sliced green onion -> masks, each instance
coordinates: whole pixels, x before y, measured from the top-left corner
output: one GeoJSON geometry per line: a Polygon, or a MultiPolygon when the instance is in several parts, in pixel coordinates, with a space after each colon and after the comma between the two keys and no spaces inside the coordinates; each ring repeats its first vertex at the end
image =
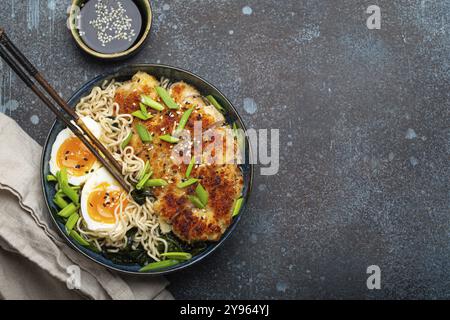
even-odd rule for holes
{"type": "Polygon", "coordinates": [[[182,189],[192,185],[198,182],[200,180],[192,178],[178,184],[177,185],[178,188],[182,189]]]}
{"type": "Polygon", "coordinates": [[[50,174],[49,173],[46,178],[48,182],[57,182],[57,179],[54,175],[50,174]]]}
{"type": "Polygon", "coordinates": [[[204,209],[205,207],[205,206],[199,198],[195,196],[188,196],[189,200],[198,208],[200,209],[204,209]]]}
{"type": "Polygon", "coordinates": [[[138,180],[141,180],[145,175],[145,174],[149,172],[150,167],[150,163],[151,162],[147,161],[146,162],[143,169],[140,173],[138,177],[138,180]]]}
{"type": "Polygon", "coordinates": [[[161,140],[172,144],[176,144],[176,143],[180,142],[180,139],[167,134],[168,135],[164,135],[159,137],[160,139],[161,140]]]}
{"type": "Polygon", "coordinates": [[[139,270],[140,272],[144,272],[151,271],[159,269],[168,268],[175,265],[179,264],[179,261],[177,260],[164,260],[162,261],[154,262],[147,265],[139,270]]]}
{"type": "Polygon", "coordinates": [[[140,103],[140,109],[142,113],[145,117],[151,117],[151,115],[149,115],[147,108],[147,106],[142,103],[140,103]]]}
{"type": "Polygon", "coordinates": [[[138,190],[141,190],[146,184],[149,179],[153,173],[151,172],[146,174],[145,174],[143,178],[140,180],[136,186],[137,191],[138,190]]]}
{"type": "Polygon", "coordinates": [[[70,237],[74,239],[77,243],[83,246],[90,246],[90,243],[82,237],[79,233],[74,230],[73,229],[70,233],[70,237]]]}
{"type": "Polygon", "coordinates": [[[167,90],[161,87],[155,87],[156,90],[161,99],[162,99],[169,109],[178,109],[180,108],[178,104],[174,101],[167,90]]]}
{"type": "Polygon", "coordinates": [[[69,186],[67,173],[67,169],[65,167],[60,170],[58,175],[57,176],[58,180],[58,184],[64,194],[77,205],[79,202],[79,193],[69,186]]]}
{"type": "Polygon", "coordinates": [[[157,102],[152,99],[151,98],[151,97],[144,95],[142,95],[141,98],[141,102],[145,105],[153,109],[158,111],[162,111],[165,109],[164,106],[157,102]]]}
{"type": "Polygon", "coordinates": [[[209,95],[206,97],[209,102],[219,111],[223,113],[224,112],[226,111],[224,109],[212,95],[209,95]]]}
{"type": "Polygon", "coordinates": [[[60,211],[59,210],[58,215],[64,218],[68,218],[69,217],[73,214],[78,211],[79,207],[80,206],[75,205],[74,203],[70,203],[70,204],[60,211]]]}
{"type": "Polygon", "coordinates": [[[234,122],[232,127],[233,129],[234,136],[237,137],[238,131],[238,127],[236,122],[234,122]]]}
{"type": "Polygon", "coordinates": [[[243,202],[243,198],[242,197],[236,200],[234,205],[232,217],[234,217],[238,215],[242,206],[243,202]]]}
{"type": "Polygon", "coordinates": [[[243,138],[244,138],[242,134],[241,133],[240,129],[237,127],[237,123],[235,121],[233,124],[233,133],[236,139],[237,139],[238,146],[241,150],[243,147],[245,142],[243,138]]]}
{"type": "Polygon", "coordinates": [[[67,234],[70,234],[73,229],[78,221],[80,217],[79,214],[75,213],[73,213],[68,219],[65,225],[65,227],[67,234]]]}
{"type": "Polygon", "coordinates": [[[144,121],[148,120],[153,117],[152,116],[147,114],[146,116],[141,110],[139,110],[134,112],[131,114],[135,117],[140,119],[144,121]]]}
{"type": "Polygon", "coordinates": [[[180,120],[180,121],[177,128],[175,132],[181,132],[185,127],[194,109],[195,108],[191,108],[184,112],[184,113],[180,120]]]}
{"type": "Polygon", "coordinates": [[[151,142],[153,139],[152,135],[149,132],[146,127],[141,124],[138,123],[136,126],[136,130],[142,142],[146,143],[147,142],[151,142]]]}
{"type": "Polygon", "coordinates": [[[149,179],[145,184],[146,187],[160,187],[167,186],[168,184],[165,180],[161,179],[149,179]]]}
{"type": "Polygon", "coordinates": [[[187,169],[186,174],[186,178],[189,178],[196,161],[195,156],[193,156],[187,169]]]}
{"type": "Polygon", "coordinates": [[[234,122],[232,128],[234,137],[237,138],[239,138],[239,129],[236,122],[234,122]]]}
{"type": "Polygon", "coordinates": [[[129,144],[130,143],[133,136],[133,134],[131,131],[130,133],[124,141],[122,142],[121,147],[123,149],[125,149],[129,144]]]}
{"type": "Polygon", "coordinates": [[[184,252],[169,252],[161,254],[162,257],[165,257],[170,259],[181,260],[189,260],[192,258],[192,254],[184,252]]]}
{"type": "Polygon", "coordinates": [[[204,206],[206,206],[208,202],[209,195],[208,193],[203,186],[199,183],[196,188],[196,190],[195,190],[198,197],[204,206]]]}
{"type": "Polygon", "coordinates": [[[61,186],[62,189],[64,193],[68,198],[74,202],[74,203],[79,204],[79,196],[78,192],[67,185],[68,186],[61,186]]]}
{"type": "Polygon", "coordinates": [[[57,193],[54,198],[53,201],[60,209],[63,209],[69,205],[69,203],[62,197],[60,193],[57,193]]]}

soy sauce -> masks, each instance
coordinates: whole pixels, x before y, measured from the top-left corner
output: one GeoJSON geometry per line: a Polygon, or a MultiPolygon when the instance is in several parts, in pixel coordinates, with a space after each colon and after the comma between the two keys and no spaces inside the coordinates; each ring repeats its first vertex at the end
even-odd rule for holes
{"type": "Polygon", "coordinates": [[[133,46],[137,40],[140,34],[142,26],[142,16],[136,4],[131,0],[88,0],[81,9],[79,23],[80,35],[85,44],[97,52],[106,54],[117,53],[125,51],[133,46]]]}

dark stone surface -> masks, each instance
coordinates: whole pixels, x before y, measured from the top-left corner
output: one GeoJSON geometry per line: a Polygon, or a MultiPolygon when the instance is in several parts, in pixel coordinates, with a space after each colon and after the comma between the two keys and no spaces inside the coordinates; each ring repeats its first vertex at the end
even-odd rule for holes
{"type": "MultiPolygon", "coordinates": [[[[65,26],[67,1],[43,0],[15,1],[0,1],[0,20],[16,43],[46,75],[66,99],[87,80],[115,65],[136,62],[159,62],[182,67],[199,74],[218,86],[237,106],[249,127],[281,129],[281,171],[274,176],[257,176],[250,208],[236,232],[219,251],[202,263],[186,271],[169,276],[170,289],[177,298],[450,298],[450,191],[449,184],[450,126],[450,74],[449,1],[362,1],[358,0],[328,1],[305,0],[187,1],[153,1],[155,22],[151,37],[144,50],[130,61],[119,63],[101,63],[81,55],[65,26]],[[382,290],[370,292],[366,286],[366,267],[377,264],[382,270],[382,290]],[[365,9],[371,4],[378,4],[382,11],[382,30],[367,30],[365,9]],[[244,101],[247,97],[256,101],[257,111],[251,114],[244,110],[244,101]],[[251,7],[252,15],[242,14],[245,6],[251,7]]],[[[41,144],[54,118],[6,67],[1,65],[0,109],[12,117],[41,144]]]]}

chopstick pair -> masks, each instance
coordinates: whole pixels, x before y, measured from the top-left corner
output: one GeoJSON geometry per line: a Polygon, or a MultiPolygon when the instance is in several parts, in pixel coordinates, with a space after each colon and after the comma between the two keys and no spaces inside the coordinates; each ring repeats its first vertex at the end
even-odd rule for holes
{"type": "Polygon", "coordinates": [[[121,173],[122,169],[120,165],[106,148],[92,133],[77,114],[59,95],[56,91],[45,79],[42,75],[11,41],[7,36],[4,29],[0,28],[0,55],[5,61],[19,77],[57,117],[60,120],[74,133],[113,176],[117,181],[127,192],[131,191],[129,186],[125,181],[121,173]],[[46,94],[46,93],[53,99],[53,103],[46,94]],[[33,79],[38,83],[41,87],[37,86],[33,79]],[[55,102],[59,106],[62,110],[55,106],[55,102]]]}

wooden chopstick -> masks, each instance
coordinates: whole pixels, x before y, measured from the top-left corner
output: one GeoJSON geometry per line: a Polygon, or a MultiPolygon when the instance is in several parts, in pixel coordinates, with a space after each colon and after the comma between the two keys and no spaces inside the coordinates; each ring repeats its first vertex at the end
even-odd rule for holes
{"type": "Polygon", "coordinates": [[[130,187],[125,181],[121,173],[122,168],[109,151],[92,133],[81,120],[74,110],[70,108],[67,104],[37,70],[9,39],[4,30],[0,28],[0,55],[20,78],[59,119],[77,136],[94,155],[108,170],[122,187],[128,192],[130,192],[130,187]],[[37,86],[26,72],[28,72],[45,90],[62,109],[64,113],[60,111],[38,86],[37,86]],[[70,121],[65,115],[69,115],[70,121]],[[75,121],[74,125],[71,120],[75,121]]]}
{"type": "Polygon", "coordinates": [[[4,31],[0,35],[0,41],[25,70],[32,76],[53,99],[66,113],[70,115],[77,125],[80,126],[92,142],[105,156],[115,167],[120,173],[122,169],[120,165],[106,148],[92,133],[81,120],[77,113],[68,105],[42,75],[12,42],[4,31]]]}

